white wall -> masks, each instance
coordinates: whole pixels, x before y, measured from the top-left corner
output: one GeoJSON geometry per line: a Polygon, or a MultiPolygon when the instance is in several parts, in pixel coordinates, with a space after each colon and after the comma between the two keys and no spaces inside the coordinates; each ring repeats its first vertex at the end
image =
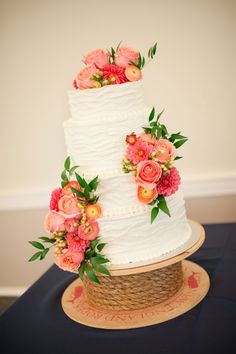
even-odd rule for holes
{"type": "MultiPolygon", "coordinates": [[[[177,162],[183,177],[188,183],[189,193],[200,195],[202,189],[214,196],[221,194],[229,194],[236,191],[236,161],[235,157],[236,105],[235,89],[236,69],[235,61],[236,53],[236,2],[232,0],[168,0],[124,1],[40,0],[0,0],[0,41],[1,45],[0,66],[1,70],[0,89],[0,115],[1,119],[0,142],[1,171],[0,176],[0,202],[2,210],[7,204],[11,210],[25,204],[26,207],[44,206],[48,191],[58,184],[60,171],[66,154],[62,126],[62,122],[70,116],[67,104],[67,90],[71,89],[74,76],[82,66],[81,57],[89,51],[98,47],[105,48],[116,45],[120,40],[144,53],[157,41],[158,45],[157,57],[143,70],[146,100],[148,104],[154,105],[161,110],[165,108],[165,122],[171,131],[182,130],[189,138],[189,142],[182,149],[184,159],[177,162]]],[[[1,237],[19,238],[21,235],[8,235],[7,228],[1,230],[1,237]]],[[[42,220],[38,217],[34,222],[37,231],[41,226],[42,220]]],[[[38,237],[35,233],[32,238],[38,237]]]]}

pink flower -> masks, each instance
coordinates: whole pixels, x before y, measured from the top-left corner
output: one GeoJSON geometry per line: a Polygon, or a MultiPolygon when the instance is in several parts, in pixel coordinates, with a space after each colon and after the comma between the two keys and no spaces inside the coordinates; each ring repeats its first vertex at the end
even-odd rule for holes
{"type": "Polygon", "coordinates": [[[148,160],[146,161],[142,161],[138,163],[137,170],[136,183],[137,183],[146,189],[154,189],[156,186],[156,182],[160,179],[162,172],[162,170],[158,163],[152,160],[148,160]]]}
{"type": "Polygon", "coordinates": [[[151,134],[147,133],[144,133],[140,135],[140,139],[150,144],[155,145],[156,145],[157,141],[156,137],[155,136],[151,137],[151,134]]]}
{"type": "Polygon", "coordinates": [[[133,49],[128,47],[119,47],[115,55],[115,64],[121,67],[126,68],[131,62],[135,64],[137,64],[138,63],[139,53],[133,49]]]}
{"type": "Polygon", "coordinates": [[[128,81],[124,74],[124,69],[113,64],[108,64],[103,67],[102,71],[104,75],[103,78],[108,81],[108,84],[120,84],[124,83],[128,81]]]}
{"type": "Polygon", "coordinates": [[[78,207],[78,202],[77,198],[72,195],[66,195],[62,197],[61,197],[59,201],[58,206],[60,211],[66,214],[75,214],[79,212],[80,210],[79,205],[78,207]]]}
{"type": "Polygon", "coordinates": [[[170,158],[174,158],[176,154],[176,150],[174,146],[169,140],[165,139],[159,139],[155,145],[156,152],[155,153],[155,157],[159,163],[166,163],[170,158]]]}
{"type": "Polygon", "coordinates": [[[60,210],[58,208],[58,202],[62,194],[62,189],[60,188],[56,188],[58,189],[54,189],[51,194],[50,206],[50,210],[54,210],[56,211],[60,210]]]}
{"type": "MultiPolygon", "coordinates": [[[[98,70],[95,65],[91,64],[83,68],[77,75],[75,79],[76,84],[79,89],[85,89],[92,88],[96,87],[96,81],[95,81],[91,78],[98,73],[98,70]]],[[[74,85],[75,87],[75,84],[74,85]]]]}
{"type": "Polygon", "coordinates": [[[103,49],[96,49],[96,50],[89,52],[84,58],[84,63],[87,64],[95,64],[98,68],[102,68],[106,65],[109,64],[109,53],[104,51],[103,49]]]}
{"type": "Polygon", "coordinates": [[[71,232],[76,232],[78,229],[78,222],[81,218],[81,215],[77,215],[76,217],[72,218],[66,218],[65,221],[64,226],[65,224],[65,230],[70,233],[71,232]]]}
{"type": "Polygon", "coordinates": [[[66,271],[70,271],[72,272],[77,271],[80,266],[81,263],[84,259],[84,254],[80,252],[71,252],[69,249],[68,251],[64,253],[58,257],[58,266],[62,269],[66,271]]]}
{"type": "Polygon", "coordinates": [[[89,245],[90,241],[89,240],[85,240],[80,238],[77,233],[67,233],[66,238],[67,243],[68,247],[68,249],[72,252],[79,252],[84,253],[86,249],[89,245]]]}
{"type": "Polygon", "coordinates": [[[127,156],[131,161],[133,164],[137,164],[138,163],[141,161],[148,160],[150,155],[153,151],[153,146],[144,141],[140,139],[138,139],[135,144],[131,145],[128,146],[126,152],[127,156]]]}
{"type": "Polygon", "coordinates": [[[136,134],[132,133],[134,134],[127,135],[126,138],[126,143],[132,145],[134,145],[136,143],[137,139],[136,134]]]}
{"type": "Polygon", "coordinates": [[[94,220],[90,220],[88,225],[84,224],[80,225],[78,232],[79,237],[85,240],[92,240],[96,239],[97,236],[99,232],[99,227],[98,223],[94,220]]]}
{"type": "Polygon", "coordinates": [[[81,188],[79,184],[76,180],[71,180],[73,181],[68,182],[62,190],[62,194],[63,196],[65,195],[69,195],[73,194],[73,193],[70,187],[72,187],[78,190],[81,190],[81,188]]]}
{"type": "Polygon", "coordinates": [[[142,73],[140,69],[138,67],[134,65],[128,65],[125,70],[125,75],[127,79],[131,82],[137,81],[141,79],[142,77],[142,73]]]}
{"type": "Polygon", "coordinates": [[[178,170],[174,167],[172,167],[169,173],[170,174],[162,175],[162,176],[158,182],[157,185],[157,189],[158,193],[164,195],[162,196],[167,197],[173,194],[177,191],[181,181],[180,176],[178,170]]]}
{"type": "Polygon", "coordinates": [[[55,211],[50,211],[46,216],[44,222],[44,226],[46,231],[51,232],[60,232],[65,230],[64,224],[65,220],[64,216],[60,214],[55,211]]]}

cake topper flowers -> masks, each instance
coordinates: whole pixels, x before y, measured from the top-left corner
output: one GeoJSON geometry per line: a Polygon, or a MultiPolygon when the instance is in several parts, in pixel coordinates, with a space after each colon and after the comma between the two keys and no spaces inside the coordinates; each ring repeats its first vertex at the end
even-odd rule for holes
{"type": "Polygon", "coordinates": [[[151,223],[155,220],[160,210],[170,216],[170,212],[165,198],[170,196],[177,191],[181,180],[178,170],[173,166],[175,161],[182,157],[177,156],[177,149],[185,143],[188,139],[179,132],[174,134],[169,134],[165,125],[160,123],[159,120],[164,111],[158,113],[155,118],[155,110],[154,106],[149,115],[149,126],[143,128],[143,132],[138,135],[133,132],[125,137],[127,145],[125,157],[123,161],[123,170],[126,174],[132,172],[135,177],[135,181],[137,185],[137,197],[140,202],[152,206],[151,217],[151,223]]]}
{"type": "Polygon", "coordinates": [[[102,208],[97,202],[99,197],[95,195],[96,190],[99,183],[98,176],[88,182],[81,176],[75,172],[79,166],[70,167],[70,156],[65,161],[64,166],[65,168],[61,174],[61,187],[53,190],[50,202],[50,212],[46,215],[44,223],[45,229],[51,236],[43,236],[39,237],[41,242],[35,241],[28,241],[31,245],[39,250],[28,261],[33,261],[37,259],[43,260],[51,247],[54,247],[54,258],[55,262],[61,269],[72,272],[77,272],[83,281],[84,272],[92,282],[100,283],[96,273],[110,274],[104,265],[110,261],[101,253],[106,244],[100,242],[99,233],[99,224],[97,220],[102,215],[102,208]],[[72,178],[75,174],[75,179],[72,178]]]}
{"type": "MultiPolygon", "coordinates": [[[[78,72],[73,83],[75,89],[79,89],[81,90],[95,88],[99,88],[103,86],[110,85],[120,84],[128,82],[139,81],[142,77],[142,69],[146,63],[145,57],[141,55],[141,53],[132,48],[125,46],[121,46],[120,42],[116,49],[112,48],[109,50],[97,49],[90,52],[84,56],[83,61],[86,66],[78,72]]],[[[153,59],[156,53],[157,42],[148,51],[148,56],[149,60],[153,59]]]]}

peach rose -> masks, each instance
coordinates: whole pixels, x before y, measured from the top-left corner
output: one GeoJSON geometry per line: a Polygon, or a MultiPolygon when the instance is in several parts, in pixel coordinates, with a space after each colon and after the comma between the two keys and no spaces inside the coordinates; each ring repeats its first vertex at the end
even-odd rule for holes
{"type": "Polygon", "coordinates": [[[72,252],[68,250],[69,251],[67,251],[58,257],[58,266],[62,269],[66,271],[70,271],[72,272],[77,271],[80,266],[81,263],[84,259],[84,254],[80,252],[72,252]]]}
{"type": "Polygon", "coordinates": [[[46,231],[49,232],[58,232],[66,230],[64,224],[65,220],[64,216],[60,214],[55,211],[50,211],[46,216],[44,222],[44,226],[46,231]]]}
{"type": "Polygon", "coordinates": [[[87,64],[95,64],[97,67],[102,68],[106,65],[109,64],[109,53],[105,51],[102,49],[96,49],[96,50],[89,52],[84,58],[84,63],[87,64]]]}
{"type": "Polygon", "coordinates": [[[96,238],[98,235],[99,231],[99,227],[98,223],[94,220],[90,220],[88,225],[83,224],[81,225],[80,226],[78,230],[78,234],[81,239],[88,240],[90,241],[96,239],[96,238]]]}
{"type": "Polygon", "coordinates": [[[119,47],[115,55],[115,64],[121,67],[126,68],[131,62],[135,64],[138,64],[139,52],[138,52],[131,48],[127,47],[119,47]]]}
{"type": "Polygon", "coordinates": [[[158,140],[155,146],[156,150],[155,154],[155,158],[158,162],[162,163],[166,163],[169,159],[170,158],[174,158],[176,155],[176,150],[174,146],[169,140],[165,139],[161,139],[159,140],[158,140]]]}
{"type": "Polygon", "coordinates": [[[66,195],[62,197],[61,197],[59,201],[58,206],[60,211],[66,214],[75,214],[79,212],[80,210],[79,205],[78,207],[78,202],[77,198],[72,195],[66,195]]]}
{"type": "Polygon", "coordinates": [[[80,89],[85,89],[92,88],[96,87],[96,81],[92,80],[92,77],[97,74],[98,70],[95,65],[91,64],[82,69],[77,75],[75,79],[77,87],[80,89]]]}
{"type": "Polygon", "coordinates": [[[153,189],[156,187],[156,183],[160,178],[162,174],[162,170],[158,163],[152,160],[146,160],[138,163],[137,167],[137,171],[136,182],[144,188],[147,189],[153,189]]]}
{"type": "Polygon", "coordinates": [[[69,195],[73,194],[73,193],[70,187],[72,187],[78,190],[81,190],[81,188],[79,184],[76,180],[75,180],[68,182],[62,190],[62,194],[63,196],[65,195],[69,195]]]}
{"type": "Polygon", "coordinates": [[[151,134],[147,133],[144,133],[140,135],[141,140],[142,140],[153,145],[156,145],[157,141],[156,137],[154,136],[155,137],[151,137],[151,134]]]}

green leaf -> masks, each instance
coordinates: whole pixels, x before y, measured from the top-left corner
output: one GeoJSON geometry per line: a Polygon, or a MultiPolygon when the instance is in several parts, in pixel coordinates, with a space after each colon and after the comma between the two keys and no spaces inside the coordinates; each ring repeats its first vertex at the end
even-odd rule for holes
{"type": "Polygon", "coordinates": [[[85,188],[86,184],[86,181],[83,179],[85,178],[83,178],[77,173],[75,173],[76,178],[79,184],[82,188],[85,188]]]}
{"type": "Polygon", "coordinates": [[[187,139],[187,137],[182,135],[178,133],[174,133],[176,134],[172,134],[171,137],[173,137],[175,139],[187,139]]]}
{"type": "Polygon", "coordinates": [[[91,241],[90,246],[90,248],[95,249],[97,245],[98,244],[100,239],[99,238],[95,238],[97,239],[91,241]]]}
{"type": "Polygon", "coordinates": [[[162,130],[164,135],[168,135],[168,132],[166,126],[162,124],[161,127],[162,130]]]}
{"type": "Polygon", "coordinates": [[[98,176],[97,176],[89,182],[89,185],[92,191],[93,189],[95,192],[99,183],[98,176]]]}
{"type": "Polygon", "coordinates": [[[110,273],[107,268],[106,268],[100,264],[95,263],[91,263],[93,264],[93,268],[97,271],[104,274],[109,276],[110,274],[110,273]]]}
{"type": "Polygon", "coordinates": [[[165,213],[170,217],[170,215],[171,217],[170,212],[167,205],[165,198],[163,200],[159,202],[158,207],[165,213]]]}
{"type": "Polygon", "coordinates": [[[100,282],[92,268],[90,264],[86,263],[85,267],[85,271],[89,279],[94,282],[100,284],[100,282]]]}
{"type": "Polygon", "coordinates": [[[163,128],[159,127],[157,129],[157,140],[159,140],[162,136],[162,129],[163,128]]]}
{"type": "Polygon", "coordinates": [[[153,223],[153,222],[156,218],[158,214],[159,210],[159,207],[154,207],[151,212],[151,223],[153,223]]]}
{"type": "Polygon", "coordinates": [[[69,172],[70,168],[70,157],[68,156],[65,161],[64,164],[64,166],[65,170],[69,172]]]}
{"type": "Polygon", "coordinates": [[[42,236],[44,237],[40,237],[38,238],[44,241],[42,242],[52,243],[52,244],[56,242],[57,241],[53,238],[50,238],[46,237],[42,236]]]}
{"type": "Polygon", "coordinates": [[[75,166],[74,166],[71,168],[70,169],[69,174],[72,175],[75,171],[78,167],[79,169],[79,166],[77,165],[75,166]]]}
{"type": "Polygon", "coordinates": [[[154,56],[156,54],[157,42],[156,42],[153,47],[153,50],[152,51],[154,56]]]}
{"type": "Polygon", "coordinates": [[[180,156],[176,156],[174,160],[178,160],[184,157],[180,156]]]}
{"type": "Polygon", "coordinates": [[[90,190],[91,190],[89,186],[89,190],[87,186],[86,186],[84,190],[84,195],[87,201],[88,200],[90,199],[90,190]]]}
{"type": "Polygon", "coordinates": [[[188,139],[186,138],[187,139],[183,139],[178,141],[174,143],[174,146],[177,148],[181,147],[188,139]]]}
{"type": "Polygon", "coordinates": [[[67,182],[63,181],[61,183],[61,187],[64,188],[67,184],[67,182]]]}
{"type": "Polygon", "coordinates": [[[79,197],[84,198],[85,197],[84,193],[71,186],[72,187],[70,187],[73,193],[74,193],[79,197]]]}
{"type": "Polygon", "coordinates": [[[151,138],[155,136],[156,131],[158,128],[159,127],[155,126],[151,129],[151,138]]]}
{"type": "Polygon", "coordinates": [[[63,170],[61,174],[61,179],[66,182],[70,181],[69,180],[66,173],[66,170],[63,170]]]}
{"type": "Polygon", "coordinates": [[[104,258],[104,257],[100,255],[96,255],[95,259],[96,257],[96,262],[100,264],[102,264],[110,262],[107,258],[104,258]]]}
{"type": "Polygon", "coordinates": [[[158,121],[163,113],[164,112],[164,108],[157,116],[156,122],[157,121],[158,121]]]}
{"type": "Polygon", "coordinates": [[[97,249],[99,250],[100,253],[102,251],[106,244],[107,243],[101,243],[97,245],[97,249]]]}
{"type": "Polygon", "coordinates": [[[150,133],[151,132],[151,128],[147,127],[142,127],[142,128],[145,132],[146,133],[150,133]]]}
{"type": "Polygon", "coordinates": [[[28,260],[30,262],[35,260],[41,256],[41,251],[40,251],[36,253],[28,260]]]}
{"type": "Polygon", "coordinates": [[[117,46],[115,52],[116,50],[116,53],[119,48],[122,42],[121,40],[117,46]]]}
{"type": "Polygon", "coordinates": [[[149,117],[149,121],[150,123],[153,119],[155,115],[155,107],[153,107],[150,113],[149,117]]]}
{"type": "Polygon", "coordinates": [[[40,260],[43,260],[48,252],[49,250],[49,248],[45,248],[41,253],[40,260]]]}
{"type": "Polygon", "coordinates": [[[82,281],[83,279],[85,268],[86,263],[84,262],[82,262],[78,270],[79,276],[82,281]]]}
{"type": "Polygon", "coordinates": [[[36,241],[29,241],[30,244],[34,246],[34,247],[42,250],[45,249],[44,245],[36,241]]]}

